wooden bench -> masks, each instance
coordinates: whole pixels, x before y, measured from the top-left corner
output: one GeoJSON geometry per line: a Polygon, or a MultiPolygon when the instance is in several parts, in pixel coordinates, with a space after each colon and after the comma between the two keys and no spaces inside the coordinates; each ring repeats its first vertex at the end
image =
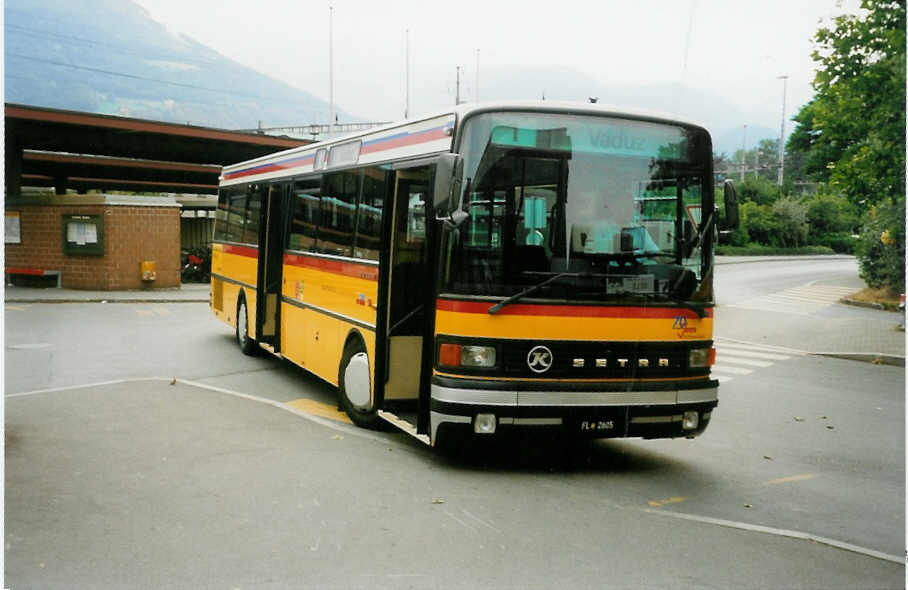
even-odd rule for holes
{"type": "Polygon", "coordinates": [[[51,270],[26,267],[5,267],[5,275],[17,275],[40,276],[56,276],[57,284],[57,288],[60,288],[62,283],[62,274],[60,270],[51,270]]]}

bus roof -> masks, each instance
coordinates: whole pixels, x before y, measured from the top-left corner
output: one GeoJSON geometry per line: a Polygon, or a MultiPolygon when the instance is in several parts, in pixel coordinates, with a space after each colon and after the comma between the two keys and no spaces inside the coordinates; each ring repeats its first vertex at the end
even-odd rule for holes
{"type": "Polygon", "coordinates": [[[359,165],[387,161],[405,157],[416,157],[450,151],[455,124],[473,115],[485,112],[524,111],[609,116],[646,120],[659,123],[671,123],[704,128],[697,123],[670,114],[601,104],[553,101],[497,101],[461,104],[453,108],[280,152],[224,167],[220,179],[221,186],[279,178],[315,171],[344,167],[355,161],[359,165]],[[358,155],[350,160],[345,159],[346,153],[358,155]],[[331,161],[336,153],[337,161],[331,161]]]}

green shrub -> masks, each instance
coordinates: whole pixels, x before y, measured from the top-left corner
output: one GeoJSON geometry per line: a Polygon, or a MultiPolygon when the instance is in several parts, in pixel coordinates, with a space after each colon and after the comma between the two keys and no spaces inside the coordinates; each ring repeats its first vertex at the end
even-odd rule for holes
{"type": "Polygon", "coordinates": [[[856,254],[859,258],[861,278],[871,287],[876,288],[888,287],[898,293],[905,293],[905,197],[900,197],[893,201],[888,201],[872,207],[865,217],[862,232],[856,246],[856,254]]]}
{"type": "Polygon", "coordinates": [[[807,209],[803,204],[793,197],[783,197],[772,204],[772,213],[775,218],[777,231],[777,239],[781,246],[792,248],[796,248],[804,244],[808,233],[807,209]]]}

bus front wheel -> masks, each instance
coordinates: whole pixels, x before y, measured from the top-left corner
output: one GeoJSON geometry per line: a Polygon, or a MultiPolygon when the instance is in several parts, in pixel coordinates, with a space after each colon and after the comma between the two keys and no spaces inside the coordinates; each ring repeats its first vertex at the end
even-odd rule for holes
{"type": "Polygon", "coordinates": [[[379,427],[381,420],[371,402],[369,359],[363,344],[357,340],[353,340],[345,346],[339,368],[338,383],[340,402],[341,407],[357,426],[375,429],[379,427]]]}
{"type": "Polygon", "coordinates": [[[243,353],[251,356],[256,354],[257,348],[256,342],[249,336],[248,329],[248,313],[245,299],[241,297],[237,310],[236,333],[236,339],[243,353]]]}

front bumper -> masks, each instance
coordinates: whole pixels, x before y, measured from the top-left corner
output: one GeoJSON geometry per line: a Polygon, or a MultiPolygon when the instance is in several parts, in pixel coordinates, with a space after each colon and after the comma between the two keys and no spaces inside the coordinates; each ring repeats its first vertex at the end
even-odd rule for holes
{"type": "Polygon", "coordinates": [[[545,383],[519,384],[526,388],[517,389],[515,382],[488,381],[446,378],[435,376],[431,388],[430,421],[432,442],[452,429],[471,432],[476,414],[494,414],[497,420],[496,432],[520,428],[556,428],[578,436],[597,438],[630,437],[654,438],[693,437],[704,431],[718,402],[718,381],[707,379],[682,384],[667,382],[605,383],[545,383]],[[684,428],[683,419],[686,412],[696,412],[698,420],[695,428],[684,428]]]}

